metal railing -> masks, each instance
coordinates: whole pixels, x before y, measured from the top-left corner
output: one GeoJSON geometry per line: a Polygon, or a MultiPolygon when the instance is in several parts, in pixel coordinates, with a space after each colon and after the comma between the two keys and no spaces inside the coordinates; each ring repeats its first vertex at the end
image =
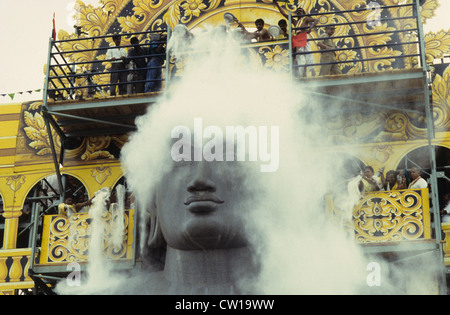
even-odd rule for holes
{"type": "Polygon", "coordinates": [[[115,94],[115,90],[119,88],[119,94],[132,94],[144,92],[155,92],[160,90],[165,79],[161,76],[166,58],[165,46],[167,42],[167,30],[159,30],[122,34],[118,34],[126,44],[117,46],[108,44],[114,35],[72,38],[61,40],[54,40],[50,37],[44,100],[48,98],[55,100],[70,99],[83,99],[97,96],[104,97],[115,94]],[[124,60],[106,59],[108,49],[123,49],[128,53],[124,60]],[[130,50],[139,46],[141,50],[139,55],[129,55],[130,50]],[[117,69],[111,70],[111,64],[117,61],[121,66],[117,69]],[[138,38],[139,43],[134,45],[128,42],[133,37],[138,38]],[[157,52],[154,48],[159,45],[164,46],[161,52],[157,52]],[[119,80],[110,81],[112,75],[118,76],[119,80]],[[135,88],[140,85],[140,89],[135,88]]]}
{"type": "MultiPolygon", "coordinates": [[[[338,29],[344,26],[348,27],[349,33],[354,32],[353,34],[340,34],[336,36],[329,36],[325,30],[317,37],[308,36],[307,42],[311,46],[325,40],[338,41],[337,48],[300,51],[292,51],[292,59],[302,56],[306,57],[311,55],[320,62],[293,64],[293,72],[299,72],[301,68],[320,66],[337,65],[342,68],[344,75],[349,69],[346,65],[355,65],[359,63],[358,72],[374,72],[386,70],[405,69],[416,67],[420,67],[425,64],[424,37],[421,27],[420,15],[416,0],[412,0],[411,3],[392,5],[380,5],[375,8],[380,11],[378,17],[374,22],[373,18],[374,6],[369,6],[348,10],[321,12],[294,16],[290,14],[288,25],[292,25],[293,18],[300,20],[305,17],[312,17],[320,20],[322,17],[326,20],[333,16],[337,16],[346,22],[329,23],[324,25],[319,22],[316,28],[334,27],[338,29]],[[346,15],[357,13],[359,14],[367,12],[367,19],[363,20],[347,21],[346,15]],[[387,36],[391,40],[381,43],[373,44],[369,43],[376,36],[387,36]],[[337,59],[326,63],[321,60],[324,53],[334,53],[337,59]],[[401,9],[407,16],[388,16],[385,12],[392,12],[396,9],[401,9]],[[397,49],[396,54],[390,53],[378,56],[375,55],[383,50],[387,51],[392,48],[397,49]],[[357,58],[347,59],[345,53],[349,51],[357,52],[357,58]],[[379,68],[376,61],[387,61],[386,66],[379,68]],[[346,47],[350,38],[359,44],[346,47]],[[403,23],[404,28],[394,29],[403,23]],[[340,61],[340,55],[345,59],[340,61]],[[384,27],[375,28],[379,25],[384,27]],[[384,12],[384,17],[380,14],[384,12]]],[[[292,34],[306,29],[309,27],[297,27],[290,27],[289,41],[292,42],[292,34]]]]}
{"type": "MultiPolygon", "coordinates": [[[[337,10],[292,16],[288,15],[288,39],[255,43],[256,50],[261,45],[272,47],[279,45],[284,50],[289,50],[289,64],[284,69],[291,72],[292,77],[297,77],[297,73],[303,68],[316,68],[337,65],[342,73],[375,72],[389,70],[419,68],[425,65],[424,39],[417,0],[411,0],[410,3],[391,5],[379,5],[377,9],[379,14],[376,24],[384,26],[377,28],[372,19],[367,18],[373,11],[372,5],[350,10],[337,10]],[[313,36],[308,35],[307,41],[313,49],[302,51],[293,50],[292,43],[293,34],[306,28],[297,25],[292,27],[293,18],[299,20],[308,16],[320,19],[313,36]],[[330,49],[320,49],[317,44],[325,40],[331,40],[337,43],[336,48],[330,49]],[[326,36],[325,27],[334,26],[338,29],[336,36],[326,36]],[[335,54],[336,59],[324,62],[321,57],[327,53],[335,54]],[[312,56],[313,61],[296,63],[296,58],[312,56]],[[383,37],[383,40],[377,41],[376,37],[383,37]],[[359,18],[350,17],[358,13],[359,18]],[[401,9],[402,14],[395,15],[401,9]],[[366,19],[360,17],[366,15],[366,19]],[[334,20],[334,23],[326,23],[334,20]]],[[[123,94],[130,94],[160,90],[169,76],[170,52],[157,53],[149,47],[156,45],[166,45],[170,36],[170,29],[164,30],[119,34],[126,45],[114,46],[130,50],[135,46],[129,43],[132,37],[139,38],[139,44],[145,53],[139,56],[127,56],[121,69],[110,70],[113,59],[106,59],[107,50],[110,49],[113,35],[71,38],[57,41],[51,38],[49,44],[48,63],[44,93],[44,106],[47,100],[78,99],[115,95],[114,91],[119,87],[123,94]],[[125,67],[138,60],[145,60],[145,65],[131,71],[125,67]],[[111,75],[123,77],[117,82],[110,82],[111,75]],[[154,58],[160,58],[160,62],[155,64],[150,62],[154,58]],[[157,85],[156,89],[141,88],[153,85],[157,85]],[[154,40],[155,36],[166,36],[159,40],[154,40]],[[142,75],[133,77],[133,71],[142,75]],[[154,76],[148,74],[152,71],[157,72],[154,76]],[[125,91],[125,86],[130,89],[125,91]]]]}

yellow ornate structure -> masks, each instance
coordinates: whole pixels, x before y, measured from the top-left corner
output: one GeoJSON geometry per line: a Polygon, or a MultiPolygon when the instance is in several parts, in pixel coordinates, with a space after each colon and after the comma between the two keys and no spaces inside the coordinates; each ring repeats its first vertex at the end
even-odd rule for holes
{"type": "MultiPolygon", "coordinates": [[[[127,139],[127,134],[88,135],[77,138],[78,142],[63,150],[60,136],[55,132],[50,136],[42,111],[43,101],[39,101],[0,106],[0,195],[3,203],[0,260],[0,294],[14,294],[22,290],[34,288],[35,284],[27,272],[30,265],[31,248],[18,248],[20,219],[24,216],[24,207],[34,187],[44,179],[56,173],[52,153],[52,142],[58,154],[64,151],[64,165],[59,166],[59,173],[69,175],[81,182],[90,198],[103,187],[114,188],[124,175],[117,154],[127,139]]],[[[223,13],[231,12],[248,28],[253,27],[255,18],[264,17],[267,26],[274,25],[283,17],[271,0],[156,0],[99,0],[99,7],[94,7],[77,0],[78,10],[77,15],[81,28],[89,37],[109,35],[115,33],[132,33],[169,28],[181,23],[191,30],[206,25],[215,26],[223,24],[223,13]]],[[[377,169],[383,166],[387,170],[404,168],[405,157],[429,145],[425,113],[406,111],[389,108],[372,111],[354,111],[333,117],[326,124],[331,147],[321,148],[328,153],[348,155],[364,164],[377,169]]],[[[317,15],[321,25],[339,23],[335,36],[350,36],[336,56],[346,77],[356,77],[363,71],[394,75],[398,66],[397,57],[412,55],[417,49],[414,32],[396,34],[396,30],[414,28],[404,19],[397,20],[395,26],[383,23],[372,28],[363,23],[349,25],[345,23],[367,20],[369,13],[356,11],[370,1],[324,0],[291,0],[279,3],[286,12],[293,12],[299,7],[317,14],[329,11],[355,11],[329,16],[317,15]],[[400,49],[394,45],[380,49],[375,47],[393,41],[412,42],[400,49]],[[360,46],[374,46],[363,51],[360,46]],[[369,36],[357,36],[363,33],[369,36]]],[[[432,241],[428,189],[422,190],[385,192],[363,197],[353,211],[353,225],[358,243],[432,241]]],[[[86,258],[86,243],[77,242],[89,234],[86,214],[67,218],[55,215],[44,215],[43,220],[43,238],[36,264],[48,266],[74,261],[81,262],[86,258]]],[[[440,68],[431,64],[432,73],[431,85],[434,132],[431,145],[435,147],[450,150],[450,67],[440,68]]],[[[110,65],[106,60],[105,50],[96,50],[112,42],[110,37],[81,41],[76,35],[60,29],[58,40],[71,40],[60,44],[59,49],[66,51],[71,62],[96,61],[107,71],[110,65]]],[[[279,71],[289,71],[289,50],[286,43],[258,47],[254,56],[262,66],[279,71]]],[[[443,31],[426,34],[424,43],[428,64],[450,53],[450,31],[443,31]]],[[[128,230],[121,252],[112,254],[115,258],[131,260],[134,223],[131,209],[126,217],[128,230]]],[[[439,7],[439,0],[427,0],[421,8],[422,22],[426,23],[439,7]]],[[[445,265],[450,267],[450,226],[445,222],[442,226],[445,237],[443,244],[445,265]]],[[[392,7],[386,14],[399,17],[407,17],[413,14],[411,7],[392,7]]],[[[416,69],[421,65],[417,57],[404,57],[402,69],[416,69]]],[[[100,85],[109,83],[109,74],[93,75],[94,82],[100,85]]],[[[393,0],[379,0],[386,6],[401,5],[405,1],[393,0]]],[[[94,62],[75,70],[79,73],[92,70],[94,62]]],[[[448,166],[449,156],[444,154],[441,166],[448,166]]],[[[314,30],[310,36],[317,39],[322,31],[314,30]]],[[[95,96],[99,105],[104,103],[98,91],[95,96]]],[[[68,79],[62,79],[57,85],[69,84],[68,79]]],[[[314,54],[314,61],[319,64],[320,54],[314,54]]],[[[313,41],[311,50],[319,50],[313,41]]],[[[123,44],[129,44],[130,38],[126,37],[123,44]]]]}
{"type": "Polygon", "coordinates": [[[431,232],[430,217],[428,199],[428,189],[422,189],[420,190],[403,190],[371,193],[364,196],[354,208],[353,213],[353,228],[355,232],[355,238],[358,243],[395,242],[422,240],[431,240],[431,232]]]}
{"type": "Polygon", "coordinates": [[[444,262],[446,266],[449,266],[450,264],[450,223],[446,222],[448,223],[442,223],[442,227],[444,234],[445,232],[444,247],[444,254],[445,252],[444,258],[444,262]]]}
{"type": "MultiPolygon", "coordinates": [[[[40,253],[39,264],[48,266],[50,265],[63,264],[65,265],[70,262],[86,263],[88,256],[89,242],[91,234],[91,227],[89,222],[92,218],[87,214],[78,214],[70,216],[70,218],[58,215],[51,215],[45,216],[44,221],[43,239],[40,253]]],[[[111,239],[111,230],[117,222],[118,218],[109,212],[103,213],[105,241],[105,251],[107,259],[122,260],[132,260],[133,256],[132,245],[134,240],[132,232],[134,224],[133,220],[132,211],[126,211],[124,218],[124,225],[123,229],[124,235],[121,245],[115,245],[111,239]]]]}
{"type": "Polygon", "coordinates": [[[15,249],[11,250],[4,250],[0,251],[0,292],[3,294],[14,294],[14,290],[26,289],[34,287],[34,282],[28,275],[28,268],[30,264],[30,249],[15,249]]]}
{"type": "MultiPolygon", "coordinates": [[[[1,115],[0,121],[2,133],[0,140],[2,146],[0,150],[2,163],[0,170],[0,193],[3,203],[3,210],[0,222],[5,227],[1,229],[0,272],[0,292],[4,294],[13,294],[19,290],[32,289],[35,285],[27,273],[31,251],[31,248],[17,248],[20,218],[24,215],[22,211],[27,197],[35,186],[46,177],[56,174],[51,157],[46,128],[41,116],[36,110],[43,103],[39,101],[29,103],[0,106],[1,115]]],[[[112,189],[123,176],[123,171],[118,160],[110,155],[107,160],[95,159],[91,157],[101,155],[102,149],[112,142],[122,146],[123,141],[116,137],[105,136],[100,138],[93,137],[84,140],[79,148],[67,152],[66,165],[60,169],[61,173],[72,176],[80,181],[86,189],[89,197],[93,197],[96,191],[104,187],[108,187],[112,189]]],[[[45,216],[45,221],[51,218],[45,216]]],[[[132,243],[132,237],[127,240],[132,243]]],[[[125,249],[129,248],[128,243],[125,249]]]]}

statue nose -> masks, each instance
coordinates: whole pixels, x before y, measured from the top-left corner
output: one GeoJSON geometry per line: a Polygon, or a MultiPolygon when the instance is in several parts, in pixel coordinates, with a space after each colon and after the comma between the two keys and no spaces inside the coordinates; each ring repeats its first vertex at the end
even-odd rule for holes
{"type": "Polygon", "coordinates": [[[187,188],[188,192],[197,192],[201,191],[214,192],[216,191],[216,186],[212,178],[212,175],[210,162],[203,161],[201,162],[197,162],[197,166],[194,174],[192,179],[189,183],[187,188]]]}

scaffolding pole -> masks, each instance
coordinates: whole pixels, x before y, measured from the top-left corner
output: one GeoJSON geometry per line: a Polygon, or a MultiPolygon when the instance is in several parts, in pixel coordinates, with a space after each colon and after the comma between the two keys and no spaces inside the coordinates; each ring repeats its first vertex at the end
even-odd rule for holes
{"type": "Polygon", "coordinates": [[[430,100],[430,96],[428,72],[428,67],[426,57],[423,27],[421,20],[421,13],[419,0],[412,0],[415,1],[414,10],[417,20],[417,27],[419,31],[418,35],[420,44],[419,46],[423,71],[423,76],[424,102],[427,124],[427,132],[428,148],[430,163],[430,169],[431,173],[430,180],[431,190],[432,206],[434,218],[434,223],[436,244],[439,249],[439,258],[441,263],[442,269],[438,276],[439,292],[441,294],[446,294],[446,283],[443,253],[442,234],[440,222],[439,200],[436,165],[436,154],[431,140],[434,139],[434,124],[430,100]]]}

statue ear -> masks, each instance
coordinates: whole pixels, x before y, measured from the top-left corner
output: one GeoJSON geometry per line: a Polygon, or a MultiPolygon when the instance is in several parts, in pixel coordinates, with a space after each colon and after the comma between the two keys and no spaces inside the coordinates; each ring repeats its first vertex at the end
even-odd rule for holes
{"type": "Polygon", "coordinates": [[[165,245],[165,241],[160,228],[157,213],[157,201],[156,194],[154,194],[152,200],[151,200],[149,209],[147,211],[148,216],[146,216],[147,236],[147,246],[150,248],[157,248],[165,245]]]}
{"type": "Polygon", "coordinates": [[[144,221],[145,226],[145,230],[142,241],[144,241],[142,251],[142,257],[147,265],[152,269],[154,268],[157,270],[164,268],[166,247],[166,243],[161,230],[159,226],[157,215],[157,210],[156,193],[152,199],[148,208],[146,209],[144,221]]]}

